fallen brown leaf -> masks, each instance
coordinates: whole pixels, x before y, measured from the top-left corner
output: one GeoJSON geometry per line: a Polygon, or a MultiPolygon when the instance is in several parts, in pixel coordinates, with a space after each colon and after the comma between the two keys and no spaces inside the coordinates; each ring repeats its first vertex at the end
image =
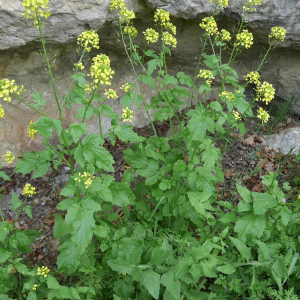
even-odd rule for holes
{"type": "Polygon", "coordinates": [[[250,136],[248,138],[244,139],[242,139],[243,144],[251,146],[255,143],[254,140],[254,135],[250,136]]]}

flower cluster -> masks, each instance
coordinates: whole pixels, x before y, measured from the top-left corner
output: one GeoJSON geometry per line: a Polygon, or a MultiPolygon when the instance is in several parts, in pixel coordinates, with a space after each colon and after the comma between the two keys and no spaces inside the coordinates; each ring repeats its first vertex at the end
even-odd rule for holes
{"type": "Polygon", "coordinates": [[[45,278],[46,278],[48,273],[49,273],[50,270],[46,267],[42,266],[42,268],[39,268],[38,266],[37,271],[37,275],[40,275],[44,277],[45,278]]]}
{"type": "Polygon", "coordinates": [[[7,151],[5,155],[4,153],[3,157],[5,158],[5,160],[7,163],[8,164],[12,163],[15,158],[11,153],[10,151],[7,151]]]}
{"type": "Polygon", "coordinates": [[[169,33],[167,32],[163,32],[162,35],[162,39],[165,44],[166,45],[171,46],[175,48],[177,43],[177,42],[176,38],[169,33]]]}
{"type": "Polygon", "coordinates": [[[170,31],[173,35],[176,35],[176,28],[171,22],[167,22],[164,27],[165,27],[165,29],[170,31]]]}
{"type": "Polygon", "coordinates": [[[29,136],[32,140],[33,139],[35,134],[37,131],[38,130],[34,129],[34,124],[31,120],[27,128],[27,130],[28,138],[29,136]]]}
{"type": "Polygon", "coordinates": [[[113,10],[121,9],[125,7],[125,4],[123,0],[111,0],[110,3],[110,8],[111,12],[113,10]]]}
{"type": "Polygon", "coordinates": [[[286,34],[286,30],[282,27],[273,27],[272,29],[271,27],[271,32],[269,36],[269,38],[274,38],[275,40],[284,41],[285,36],[286,34]]]}
{"type": "Polygon", "coordinates": [[[84,68],[84,67],[81,62],[79,63],[75,63],[74,66],[75,67],[80,69],[81,70],[85,69],[84,68]]]}
{"type": "Polygon", "coordinates": [[[1,103],[0,105],[0,117],[3,118],[5,113],[3,109],[1,103]]]}
{"type": "Polygon", "coordinates": [[[92,30],[88,30],[83,32],[78,36],[77,43],[78,44],[82,47],[84,51],[89,52],[93,49],[99,49],[99,45],[98,47],[99,41],[99,37],[97,33],[96,33],[92,30]]]}
{"type": "Polygon", "coordinates": [[[266,123],[268,120],[270,116],[269,115],[269,114],[260,107],[257,111],[257,117],[262,120],[262,122],[266,123]]]}
{"type": "Polygon", "coordinates": [[[214,80],[214,77],[211,71],[207,70],[202,70],[204,69],[200,70],[198,75],[197,76],[197,77],[204,78],[205,82],[209,85],[211,84],[212,80],[213,78],[214,80]]]}
{"type": "Polygon", "coordinates": [[[216,1],[219,6],[223,8],[226,8],[228,5],[228,0],[210,0],[210,2],[215,2],[216,1]]]}
{"type": "Polygon", "coordinates": [[[135,38],[136,37],[138,32],[137,33],[137,29],[133,26],[125,26],[123,30],[124,35],[125,34],[128,34],[131,38],[135,38]]]}
{"type": "Polygon", "coordinates": [[[222,41],[230,41],[231,39],[230,33],[226,30],[224,29],[222,29],[220,35],[221,42],[222,41]]]}
{"type": "Polygon", "coordinates": [[[130,10],[126,7],[123,7],[120,11],[120,15],[119,19],[121,23],[122,22],[130,23],[131,20],[135,18],[135,16],[134,12],[130,10]]]}
{"type": "Polygon", "coordinates": [[[154,43],[158,41],[159,33],[154,30],[155,29],[149,28],[147,29],[145,29],[147,30],[143,32],[144,35],[146,40],[148,41],[146,42],[154,43]]]}
{"type": "Polygon", "coordinates": [[[25,18],[34,20],[33,21],[34,26],[38,26],[38,18],[41,18],[46,19],[50,16],[50,12],[47,9],[48,0],[23,0],[21,5],[25,8],[25,12],[20,14],[25,18]]]}
{"type": "Polygon", "coordinates": [[[133,111],[127,108],[121,110],[123,111],[122,116],[123,122],[129,121],[130,123],[131,121],[131,120],[133,117],[133,111]]]}
{"type": "Polygon", "coordinates": [[[33,284],[33,285],[32,289],[35,290],[36,290],[37,286],[37,284],[33,284]]]}
{"type": "Polygon", "coordinates": [[[131,89],[131,87],[129,83],[127,83],[123,84],[120,88],[122,88],[120,89],[126,92],[130,91],[131,89]]]}
{"type": "Polygon", "coordinates": [[[237,34],[236,38],[237,40],[235,44],[235,46],[239,46],[239,45],[247,49],[253,44],[253,37],[252,33],[248,32],[248,30],[243,30],[241,33],[237,34]]]}
{"type": "Polygon", "coordinates": [[[169,24],[170,19],[169,14],[170,13],[162,9],[157,9],[154,16],[154,21],[165,27],[168,22],[169,24]]]}
{"type": "Polygon", "coordinates": [[[30,197],[34,195],[35,193],[36,195],[35,188],[36,187],[32,187],[31,184],[27,183],[27,185],[26,183],[23,189],[22,195],[25,195],[30,197]]]}
{"type": "Polygon", "coordinates": [[[275,94],[275,90],[272,85],[273,84],[266,83],[268,82],[263,82],[263,84],[259,83],[258,84],[256,89],[257,95],[256,100],[258,101],[260,100],[266,103],[267,104],[273,99],[275,94]]]}
{"type": "Polygon", "coordinates": [[[219,93],[219,97],[225,98],[226,100],[230,101],[234,101],[235,99],[235,98],[232,92],[228,92],[224,91],[220,94],[219,93]]]}
{"type": "Polygon", "coordinates": [[[107,98],[109,99],[109,98],[113,99],[117,99],[118,97],[115,90],[111,89],[105,90],[105,93],[104,93],[107,98]]]}
{"type": "Polygon", "coordinates": [[[11,102],[11,99],[10,94],[14,94],[19,95],[22,91],[26,91],[23,87],[23,85],[20,87],[16,85],[15,84],[15,80],[10,80],[6,78],[0,80],[0,98],[1,98],[7,103],[11,102]]]}
{"type": "Polygon", "coordinates": [[[218,34],[218,30],[216,22],[213,17],[207,17],[202,20],[202,23],[199,24],[200,27],[205,30],[207,35],[209,35],[218,34]]]}
{"type": "Polygon", "coordinates": [[[86,189],[91,185],[92,181],[95,177],[96,176],[92,176],[87,172],[83,172],[85,173],[78,173],[78,178],[75,178],[75,181],[81,182],[82,181],[84,182],[86,189]]]}
{"type": "Polygon", "coordinates": [[[244,6],[243,7],[244,10],[247,11],[251,11],[255,12],[256,10],[253,6],[257,5],[261,5],[261,0],[246,0],[246,2],[244,6]]]}
{"type": "Polygon", "coordinates": [[[257,71],[253,72],[253,71],[243,77],[247,80],[249,80],[250,83],[259,84],[260,76],[258,72],[257,71]]]}
{"type": "Polygon", "coordinates": [[[232,113],[232,114],[236,120],[240,120],[241,119],[240,115],[237,111],[233,110],[232,113]]]}
{"type": "Polygon", "coordinates": [[[100,54],[93,58],[93,63],[91,66],[90,70],[90,74],[88,74],[93,80],[92,87],[95,88],[97,87],[98,83],[102,84],[111,85],[111,81],[110,81],[114,72],[110,67],[110,62],[109,58],[105,55],[104,54],[100,54]]]}
{"type": "Polygon", "coordinates": [[[91,87],[89,83],[85,83],[85,84],[84,88],[87,94],[88,94],[92,91],[91,87]]]}

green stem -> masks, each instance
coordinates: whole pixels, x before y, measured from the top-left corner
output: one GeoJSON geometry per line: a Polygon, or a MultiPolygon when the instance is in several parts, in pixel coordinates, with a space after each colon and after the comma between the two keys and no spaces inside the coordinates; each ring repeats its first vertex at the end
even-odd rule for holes
{"type": "Polygon", "coordinates": [[[86,113],[88,109],[91,104],[91,103],[93,100],[93,98],[95,94],[95,90],[94,88],[92,96],[90,100],[86,106],[86,107],[82,121],[82,125],[84,123],[86,115],[86,113]]]}
{"type": "MultiPolygon", "coordinates": [[[[0,209],[0,214],[2,222],[6,221],[4,219],[4,218],[1,207],[0,209]]],[[[1,198],[1,197],[0,196],[0,198],[1,198]]]]}
{"type": "Polygon", "coordinates": [[[23,210],[27,199],[27,196],[25,196],[25,199],[22,204],[18,214],[14,221],[12,225],[12,228],[14,228],[15,224],[23,210]]]}
{"type": "Polygon", "coordinates": [[[43,36],[41,31],[41,27],[38,14],[35,8],[36,19],[38,23],[38,28],[40,36],[40,40],[43,48],[43,50],[47,65],[49,74],[50,76],[53,90],[55,99],[59,112],[59,121],[61,121],[61,108],[59,104],[56,92],[56,90],[52,73],[50,64],[48,58],[44,43],[43,36]]]}
{"type": "MultiPolygon", "coordinates": [[[[63,98],[63,103],[62,101],[61,107],[63,107],[65,103],[65,102],[67,99],[67,97],[73,84],[74,80],[74,79],[73,77],[70,85],[66,94],[63,98]]],[[[84,55],[85,51],[86,50],[84,50],[80,58],[78,63],[80,63],[84,55]]],[[[75,74],[77,74],[78,67],[76,67],[75,74]]]]}
{"type": "Polygon", "coordinates": [[[70,164],[66,161],[62,155],[60,155],[60,153],[55,150],[53,146],[50,145],[48,141],[46,141],[48,145],[52,148],[61,159],[64,160],[67,165],[70,166],[70,164]]]}
{"type": "MultiPolygon", "coordinates": [[[[127,50],[126,45],[124,40],[124,36],[122,31],[122,27],[120,21],[119,22],[119,27],[123,44],[124,46],[125,51],[129,60],[133,71],[137,79],[138,77],[136,73],[135,68],[134,68],[132,60],[127,50]]],[[[142,100],[145,108],[146,108],[146,105],[144,97],[142,92],[142,88],[140,82],[140,80],[138,80],[139,88],[142,100]]],[[[156,137],[157,135],[157,134],[152,120],[147,110],[146,113],[151,124],[151,126],[155,135],[156,137]]],[[[130,40],[131,42],[131,39],[130,40]]],[[[132,46],[132,43],[131,44],[132,46]]]]}

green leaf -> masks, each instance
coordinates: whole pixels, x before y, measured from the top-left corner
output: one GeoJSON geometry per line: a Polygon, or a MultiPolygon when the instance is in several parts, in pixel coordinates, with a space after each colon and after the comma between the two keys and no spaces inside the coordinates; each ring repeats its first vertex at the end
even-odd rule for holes
{"type": "Polygon", "coordinates": [[[36,178],[41,177],[47,173],[50,167],[50,161],[49,161],[42,163],[40,162],[33,174],[32,177],[32,178],[36,178]]]}
{"type": "Polygon", "coordinates": [[[11,179],[4,173],[6,172],[0,171],[0,177],[7,181],[11,181],[11,179]]]}
{"type": "Polygon", "coordinates": [[[292,211],[291,213],[290,209],[285,206],[283,207],[281,207],[280,211],[280,215],[282,219],[282,221],[285,227],[289,222],[291,217],[292,211]]]}
{"type": "Polygon", "coordinates": [[[192,256],[196,261],[200,260],[209,255],[211,251],[214,247],[211,243],[208,243],[202,246],[199,246],[195,247],[191,250],[192,254],[192,256]]]}
{"type": "Polygon", "coordinates": [[[193,204],[192,205],[200,215],[202,215],[206,217],[207,214],[203,202],[207,201],[212,194],[212,192],[211,191],[195,192],[190,191],[187,193],[191,204],[193,204]]]}
{"type": "Polygon", "coordinates": [[[30,206],[25,206],[24,211],[27,216],[31,219],[32,219],[32,215],[30,206]]]}
{"type": "Polygon", "coordinates": [[[0,223],[0,241],[3,241],[7,236],[12,229],[12,225],[5,221],[0,223]]]}
{"type": "Polygon", "coordinates": [[[57,280],[52,276],[48,274],[47,279],[47,285],[49,289],[53,289],[57,290],[60,286],[57,280]]]}
{"type": "Polygon", "coordinates": [[[146,75],[139,75],[138,78],[139,81],[141,81],[146,84],[153,90],[154,88],[154,83],[152,78],[150,77],[152,76],[146,75]]]}
{"type": "Polygon", "coordinates": [[[229,237],[231,241],[238,250],[244,259],[245,258],[248,262],[251,258],[251,249],[246,246],[243,242],[238,239],[230,237],[229,237]]]}
{"type": "Polygon", "coordinates": [[[252,213],[245,213],[245,215],[244,216],[239,218],[235,225],[234,230],[238,234],[238,238],[243,242],[245,242],[248,238],[252,238],[252,236],[260,238],[264,232],[264,231],[266,227],[266,221],[264,216],[262,215],[256,215],[251,212],[252,213]]]}
{"type": "Polygon", "coordinates": [[[236,272],[236,268],[231,265],[232,264],[228,264],[223,266],[218,266],[217,265],[216,270],[225,274],[229,275],[236,272]]]}
{"type": "Polygon", "coordinates": [[[186,84],[189,88],[194,88],[192,89],[196,90],[196,87],[195,87],[191,78],[183,72],[178,72],[177,75],[177,77],[180,83],[182,84],[186,84]]]}
{"type": "Polygon", "coordinates": [[[162,63],[162,59],[158,58],[155,58],[147,62],[148,66],[148,73],[150,76],[157,67],[161,67],[163,62],[162,63]]]}
{"type": "Polygon", "coordinates": [[[108,185],[103,184],[99,178],[95,178],[92,182],[91,186],[89,187],[89,191],[91,192],[95,192],[97,195],[99,197],[105,201],[112,203],[113,203],[113,198],[112,191],[106,186],[108,185]]]}
{"type": "Polygon", "coordinates": [[[131,274],[133,271],[135,267],[133,264],[121,258],[119,258],[112,260],[108,260],[107,263],[111,268],[114,271],[118,272],[119,274],[124,273],[126,273],[131,274]]]}
{"type": "Polygon", "coordinates": [[[105,226],[96,226],[94,230],[94,234],[97,236],[101,238],[105,238],[107,237],[109,232],[105,226]]]}
{"type": "Polygon", "coordinates": [[[176,96],[183,98],[190,96],[189,92],[185,89],[181,87],[177,86],[173,88],[172,91],[176,96]]]}
{"type": "Polygon", "coordinates": [[[72,240],[73,239],[69,239],[63,243],[58,249],[60,253],[57,258],[58,271],[63,272],[67,274],[70,274],[76,271],[77,268],[80,263],[80,256],[77,250],[77,248],[75,244],[72,240]]]}
{"type": "Polygon", "coordinates": [[[204,111],[198,110],[191,111],[187,113],[191,118],[188,123],[187,127],[190,133],[190,138],[192,141],[196,141],[201,142],[203,139],[205,135],[207,128],[207,124],[206,124],[203,112],[204,111]]]}
{"type": "Polygon", "coordinates": [[[13,170],[17,173],[19,172],[23,174],[24,175],[29,173],[36,169],[39,163],[39,159],[38,154],[40,153],[36,153],[32,151],[31,152],[27,152],[23,153],[23,157],[18,157],[19,159],[20,160],[15,163],[15,170],[13,170]]]}
{"type": "Polygon", "coordinates": [[[160,275],[152,270],[146,270],[145,272],[144,270],[141,280],[141,284],[143,284],[147,289],[154,299],[158,299],[159,295],[160,283],[160,275]]]}
{"type": "Polygon", "coordinates": [[[18,197],[14,192],[11,199],[12,208],[11,206],[12,210],[17,210],[22,204],[22,203],[18,198],[18,197]]]}
{"type": "Polygon", "coordinates": [[[114,127],[114,132],[121,141],[128,142],[138,142],[141,140],[139,136],[132,130],[132,125],[122,123],[124,124],[114,127]]]}
{"type": "Polygon", "coordinates": [[[218,112],[222,111],[222,107],[220,103],[218,101],[214,101],[210,103],[210,108],[211,108],[218,112]]]}
{"type": "Polygon", "coordinates": [[[202,300],[209,296],[209,294],[205,292],[201,292],[197,290],[191,289],[185,294],[185,296],[187,299],[188,300],[202,300]]]}
{"type": "Polygon", "coordinates": [[[77,141],[81,138],[82,134],[86,132],[87,125],[85,124],[79,123],[81,124],[73,123],[69,126],[69,128],[73,137],[74,142],[77,143],[77,141]]]}
{"type": "Polygon", "coordinates": [[[89,134],[87,137],[83,138],[80,144],[74,152],[74,156],[78,164],[83,168],[86,162],[92,165],[96,165],[100,169],[104,169],[105,171],[112,172],[114,171],[112,164],[115,162],[109,152],[105,150],[102,146],[99,146],[100,142],[102,145],[104,141],[96,134],[89,134]]]}
{"type": "Polygon", "coordinates": [[[151,254],[150,262],[157,266],[161,265],[162,263],[172,255],[173,251],[172,247],[169,244],[167,240],[168,239],[164,239],[162,244],[160,248],[156,247],[153,250],[151,254]]]}
{"type": "Polygon", "coordinates": [[[12,257],[12,254],[4,248],[2,246],[0,249],[0,263],[3,264],[8,258],[12,257]]]}
{"type": "Polygon", "coordinates": [[[130,108],[131,103],[134,102],[135,95],[134,92],[128,92],[126,93],[125,93],[121,99],[120,104],[124,106],[125,107],[130,108]]]}
{"type": "Polygon", "coordinates": [[[101,210],[101,206],[94,201],[90,199],[86,199],[78,203],[74,204],[68,208],[68,212],[65,218],[65,222],[68,224],[72,224],[73,229],[74,229],[72,238],[73,242],[77,245],[79,254],[82,254],[90,243],[92,239],[94,227],[95,227],[95,222],[94,218],[93,213],[101,210]]]}
{"type": "Polygon", "coordinates": [[[60,214],[56,213],[55,214],[54,231],[54,237],[57,238],[62,237],[67,234],[70,233],[70,227],[65,221],[60,214]]]}
{"type": "Polygon", "coordinates": [[[226,76],[225,81],[235,87],[239,86],[238,85],[238,80],[235,78],[230,76],[226,76]]]}
{"type": "Polygon", "coordinates": [[[75,103],[83,104],[85,101],[87,95],[85,89],[78,84],[76,84],[75,88],[70,92],[69,101],[75,103]]]}
{"type": "Polygon", "coordinates": [[[84,116],[85,113],[85,117],[88,121],[91,118],[94,112],[93,107],[92,105],[87,106],[88,104],[84,105],[82,105],[78,108],[77,113],[75,117],[76,119],[80,119],[82,120],[84,116]],[[86,110],[86,114],[85,112],[86,110]]]}
{"type": "Polygon", "coordinates": [[[251,192],[251,194],[253,198],[253,205],[255,214],[261,215],[265,214],[268,209],[274,207],[278,204],[276,199],[266,193],[263,193],[251,192]]]}
{"type": "Polygon", "coordinates": [[[176,86],[177,84],[178,86],[178,81],[175,77],[168,74],[166,74],[163,80],[163,83],[164,81],[165,85],[167,85],[171,84],[176,86]]]}
{"type": "Polygon", "coordinates": [[[52,119],[47,117],[42,117],[38,119],[37,119],[35,123],[34,122],[34,127],[37,131],[38,134],[48,139],[51,135],[53,129],[55,130],[58,136],[62,133],[61,121],[52,119]]]}
{"type": "Polygon", "coordinates": [[[248,189],[237,184],[236,183],[236,187],[239,194],[246,203],[250,203],[251,201],[251,195],[249,190],[248,189]]]}
{"type": "Polygon", "coordinates": [[[180,300],[180,293],[181,285],[180,281],[174,279],[174,274],[172,270],[167,271],[169,272],[163,274],[160,281],[162,285],[164,285],[169,292],[171,293],[174,298],[180,300]]]}
{"type": "MultiPolygon", "coordinates": [[[[32,96],[32,100],[36,103],[30,105],[34,107],[36,107],[34,108],[39,107],[45,105],[46,101],[44,100],[42,100],[42,98],[40,94],[35,90],[34,91],[34,95],[32,96]]],[[[43,108],[40,108],[40,110],[43,110],[43,108]]]]}
{"type": "Polygon", "coordinates": [[[71,78],[78,82],[81,87],[84,87],[85,83],[85,74],[84,74],[80,72],[79,72],[77,73],[76,73],[69,78],[71,78]]]}

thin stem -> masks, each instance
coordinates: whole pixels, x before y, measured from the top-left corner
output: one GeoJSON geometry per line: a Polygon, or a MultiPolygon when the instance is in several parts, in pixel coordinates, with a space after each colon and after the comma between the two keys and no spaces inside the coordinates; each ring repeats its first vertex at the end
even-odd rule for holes
{"type": "Polygon", "coordinates": [[[12,225],[12,228],[14,228],[15,224],[19,217],[22,212],[23,212],[24,206],[27,200],[27,196],[25,196],[25,199],[22,204],[18,214],[14,221],[12,225]]]}
{"type": "Polygon", "coordinates": [[[61,108],[59,104],[58,99],[56,92],[56,90],[52,73],[50,64],[48,58],[44,43],[43,36],[41,31],[41,27],[38,14],[36,10],[35,8],[35,11],[36,17],[38,24],[38,28],[40,36],[40,40],[42,44],[43,50],[47,65],[49,74],[50,76],[53,90],[55,99],[59,112],[59,119],[61,122],[61,108]]]}
{"type": "MultiPolygon", "coordinates": [[[[0,214],[2,222],[6,221],[4,219],[4,218],[1,207],[0,209],[0,214]]],[[[0,198],[1,198],[1,197],[0,196],[0,198]]]]}
{"type": "MultiPolygon", "coordinates": [[[[135,68],[134,68],[132,60],[127,50],[126,45],[124,40],[124,36],[122,30],[121,24],[119,20],[119,27],[121,34],[121,36],[125,51],[129,60],[134,73],[137,79],[138,77],[136,73],[135,68]]],[[[147,110],[146,113],[151,124],[151,126],[155,135],[156,137],[157,135],[157,134],[152,120],[147,110]]],[[[141,95],[142,100],[145,108],[146,108],[146,105],[142,91],[141,84],[140,85],[140,80],[138,80],[139,88],[141,95]]]]}

